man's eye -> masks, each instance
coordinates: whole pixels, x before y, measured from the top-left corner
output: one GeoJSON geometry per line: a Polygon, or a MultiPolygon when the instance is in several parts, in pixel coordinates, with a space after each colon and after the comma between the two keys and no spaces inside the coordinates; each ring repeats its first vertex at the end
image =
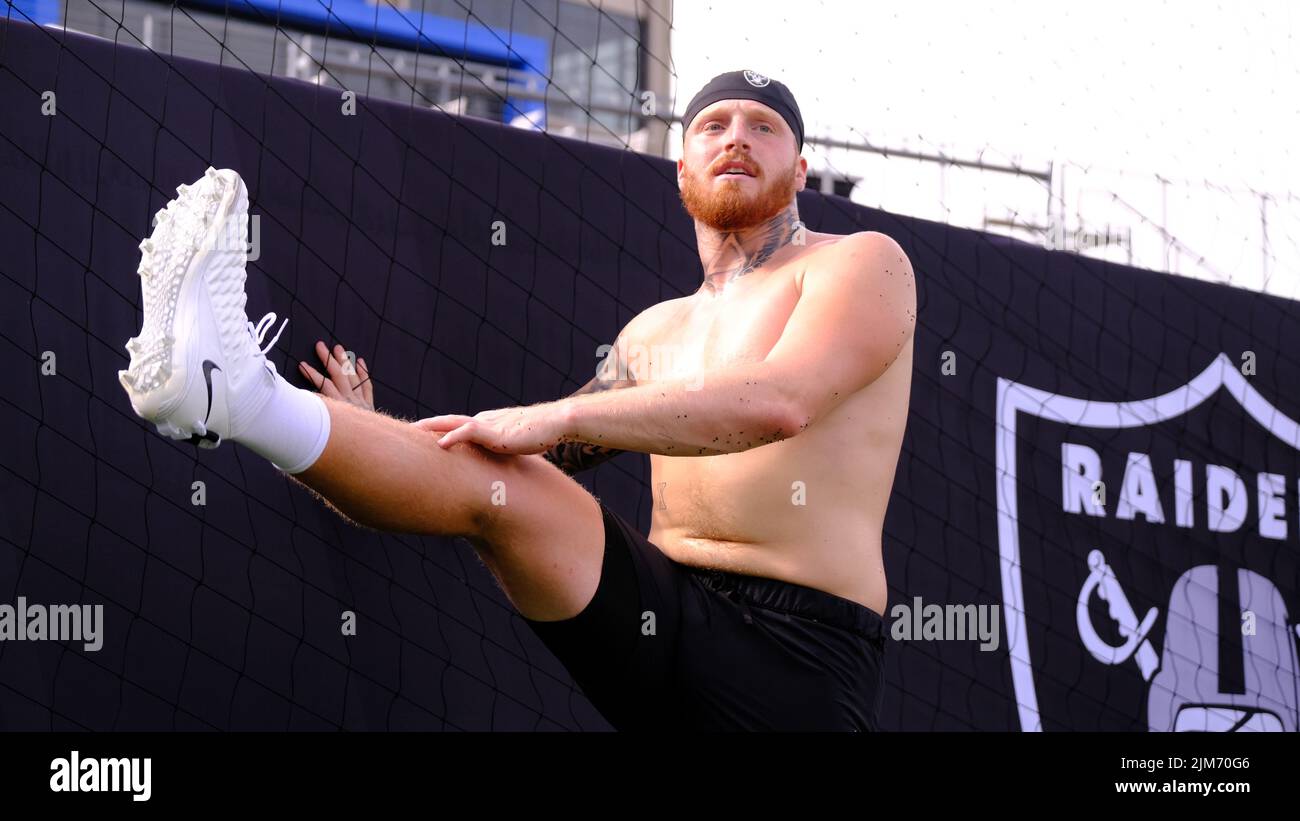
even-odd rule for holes
{"type": "Polygon", "coordinates": [[[721,128],[720,124],[713,122],[714,123],[709,123],[705,126],[704,130],[708,130],[716,126],[716,127],[721,128]]]}
{"type": "Polygon", "coordinates": [[[769,132],[773,132],[773,130],[771,126],[765,124],[761,124],[759,128],[765,129],[769,132]]]}

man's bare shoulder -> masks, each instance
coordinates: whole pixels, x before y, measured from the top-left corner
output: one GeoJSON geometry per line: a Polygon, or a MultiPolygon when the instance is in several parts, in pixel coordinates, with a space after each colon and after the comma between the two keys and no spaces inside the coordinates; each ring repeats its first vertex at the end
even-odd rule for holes
{"type": "Polygon", "coordinates": [[[809,234],[809,245],[821,251],[837,254],[851,254],[883,251],[892,252],[906,260],[906,255],[895,240],[882,232],[867,230],[844,235],[824,234],[809,234]],[[814,247],[814,237],[817,240],[814,247]]]}
{"type": "Polygon", "coordinates": [[[646,308],[629,321],[624,331],[629,343],[648,344],[658,336],[666,324],[673,324],[687,310],[691,299],[689,295],[656,303],[646,308]]]}
{"type": "Polygon", "coordinates": [[[886,234],[876,231],[862,231],[844,235],[824,234],[809,234],[808,248],[801,262],[797,283],[801,292],[805,276],[811,271],[817,271],[833,276],[846,266],[860,266],[863,262],[887,272],[900,271],[908,278],[912,277],[911,264],[901,246],[886,234]],[[892,268],[888,265],[893,262],[898,264],[892,268]]]}

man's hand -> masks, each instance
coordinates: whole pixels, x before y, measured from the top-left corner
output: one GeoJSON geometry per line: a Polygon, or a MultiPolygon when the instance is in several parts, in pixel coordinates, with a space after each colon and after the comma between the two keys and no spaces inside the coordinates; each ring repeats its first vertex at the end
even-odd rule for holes
{"type": "Polygon", "coordinates": [[[327,377],[321,374],[305,361],[299,362],[299,369],[323,395],[353,404],[368,410],[375,411],[373,387],[364,358],[357,358],[354,368],[342,345],[336,345],[331,353],[323,341],[318,340],[315,349],[327,371],[327,377]]]}
{"type": "Polygon", "coordinates": [[[444,434],[437,443],[446,449],[459,442],[471,442],[496,453],[526,455],[542,453],[563,440],[566,433],[563,415],[559,403],[552,402],[528,406],[485,411],[472,417],[461,415],[443,415],[422,419],[412,424],[431,433],[444,434]]]}

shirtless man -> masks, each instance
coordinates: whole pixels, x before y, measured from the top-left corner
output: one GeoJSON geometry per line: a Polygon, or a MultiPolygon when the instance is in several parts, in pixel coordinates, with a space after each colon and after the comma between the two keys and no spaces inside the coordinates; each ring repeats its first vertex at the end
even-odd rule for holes
{"type": "MultiPolygon", "coordinates": [[[[565,400],[467,415],[437,416],[410,424],[375,412],[365,360],[351,373],[342,349],[316,344],[327,374],[300,365],[322,394],[289,387],[257,347],[273,314],[254,326],[243,318],[242,260],[196,261],[169,275],[149,272],[152,249],[145,248],[145,329],[131,342],[132,368],[121,376],[136,411],[169,435],[212,447],[227,437],[260,453],[355,523],[383,530],[466,537],[524,619],[567,668],[595,706],[619,729],[877,729],[882,682],[886,599],[880,537],[908,411],[915,307],[914,272],[896,242],[874,231],[841,236],[806,231],[798,220],[795,193],[804,187],[803,126],[794,98],[783,84],[747,70],[712,79],[687,109],[678,178],[683,204],[694,219],[705,280],[694,294],[650,307],[625,326],[592,381],[565,400]],[[655,504],[647,539],[568,477],[625,450],[650,453],[655,504]],[[205,359],[204,372],[234,371],[214,402],[191,380],[170,378],[148,362],[166,361],[181,374],[205,359]],[[159,293],[179,292],[176,319],[150,322],[150,281],[159,293]],[[230,292],[239,284],[238,320],[207,294],[230,292]]],[[[211,182],[223,198],[216,214],[241,213],[243,185],[223,170],[211,182]]]]}

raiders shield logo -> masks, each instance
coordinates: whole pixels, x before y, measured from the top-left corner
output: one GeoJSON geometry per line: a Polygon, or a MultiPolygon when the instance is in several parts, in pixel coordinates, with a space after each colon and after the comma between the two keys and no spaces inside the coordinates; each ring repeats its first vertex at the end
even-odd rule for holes
{"type": "Polygon", "coordinates": [[[743,73],[745,80],[755,87],[764,87],[768,85],[770,81],[768,77],[750,70],[745,70],[743,73]]]}
{"type": "Polygon", "coordinates": [[[1295,618],[1300,567],[1300,425],[1272,404],[1224,353],[1187,384],[1146,400],[1110,401],[1069,396],[998,378],[995,420],[999,554],[1008,654],[1022,730],[1296,731],[1300,723],[1300,685],[1295,618]]]}

